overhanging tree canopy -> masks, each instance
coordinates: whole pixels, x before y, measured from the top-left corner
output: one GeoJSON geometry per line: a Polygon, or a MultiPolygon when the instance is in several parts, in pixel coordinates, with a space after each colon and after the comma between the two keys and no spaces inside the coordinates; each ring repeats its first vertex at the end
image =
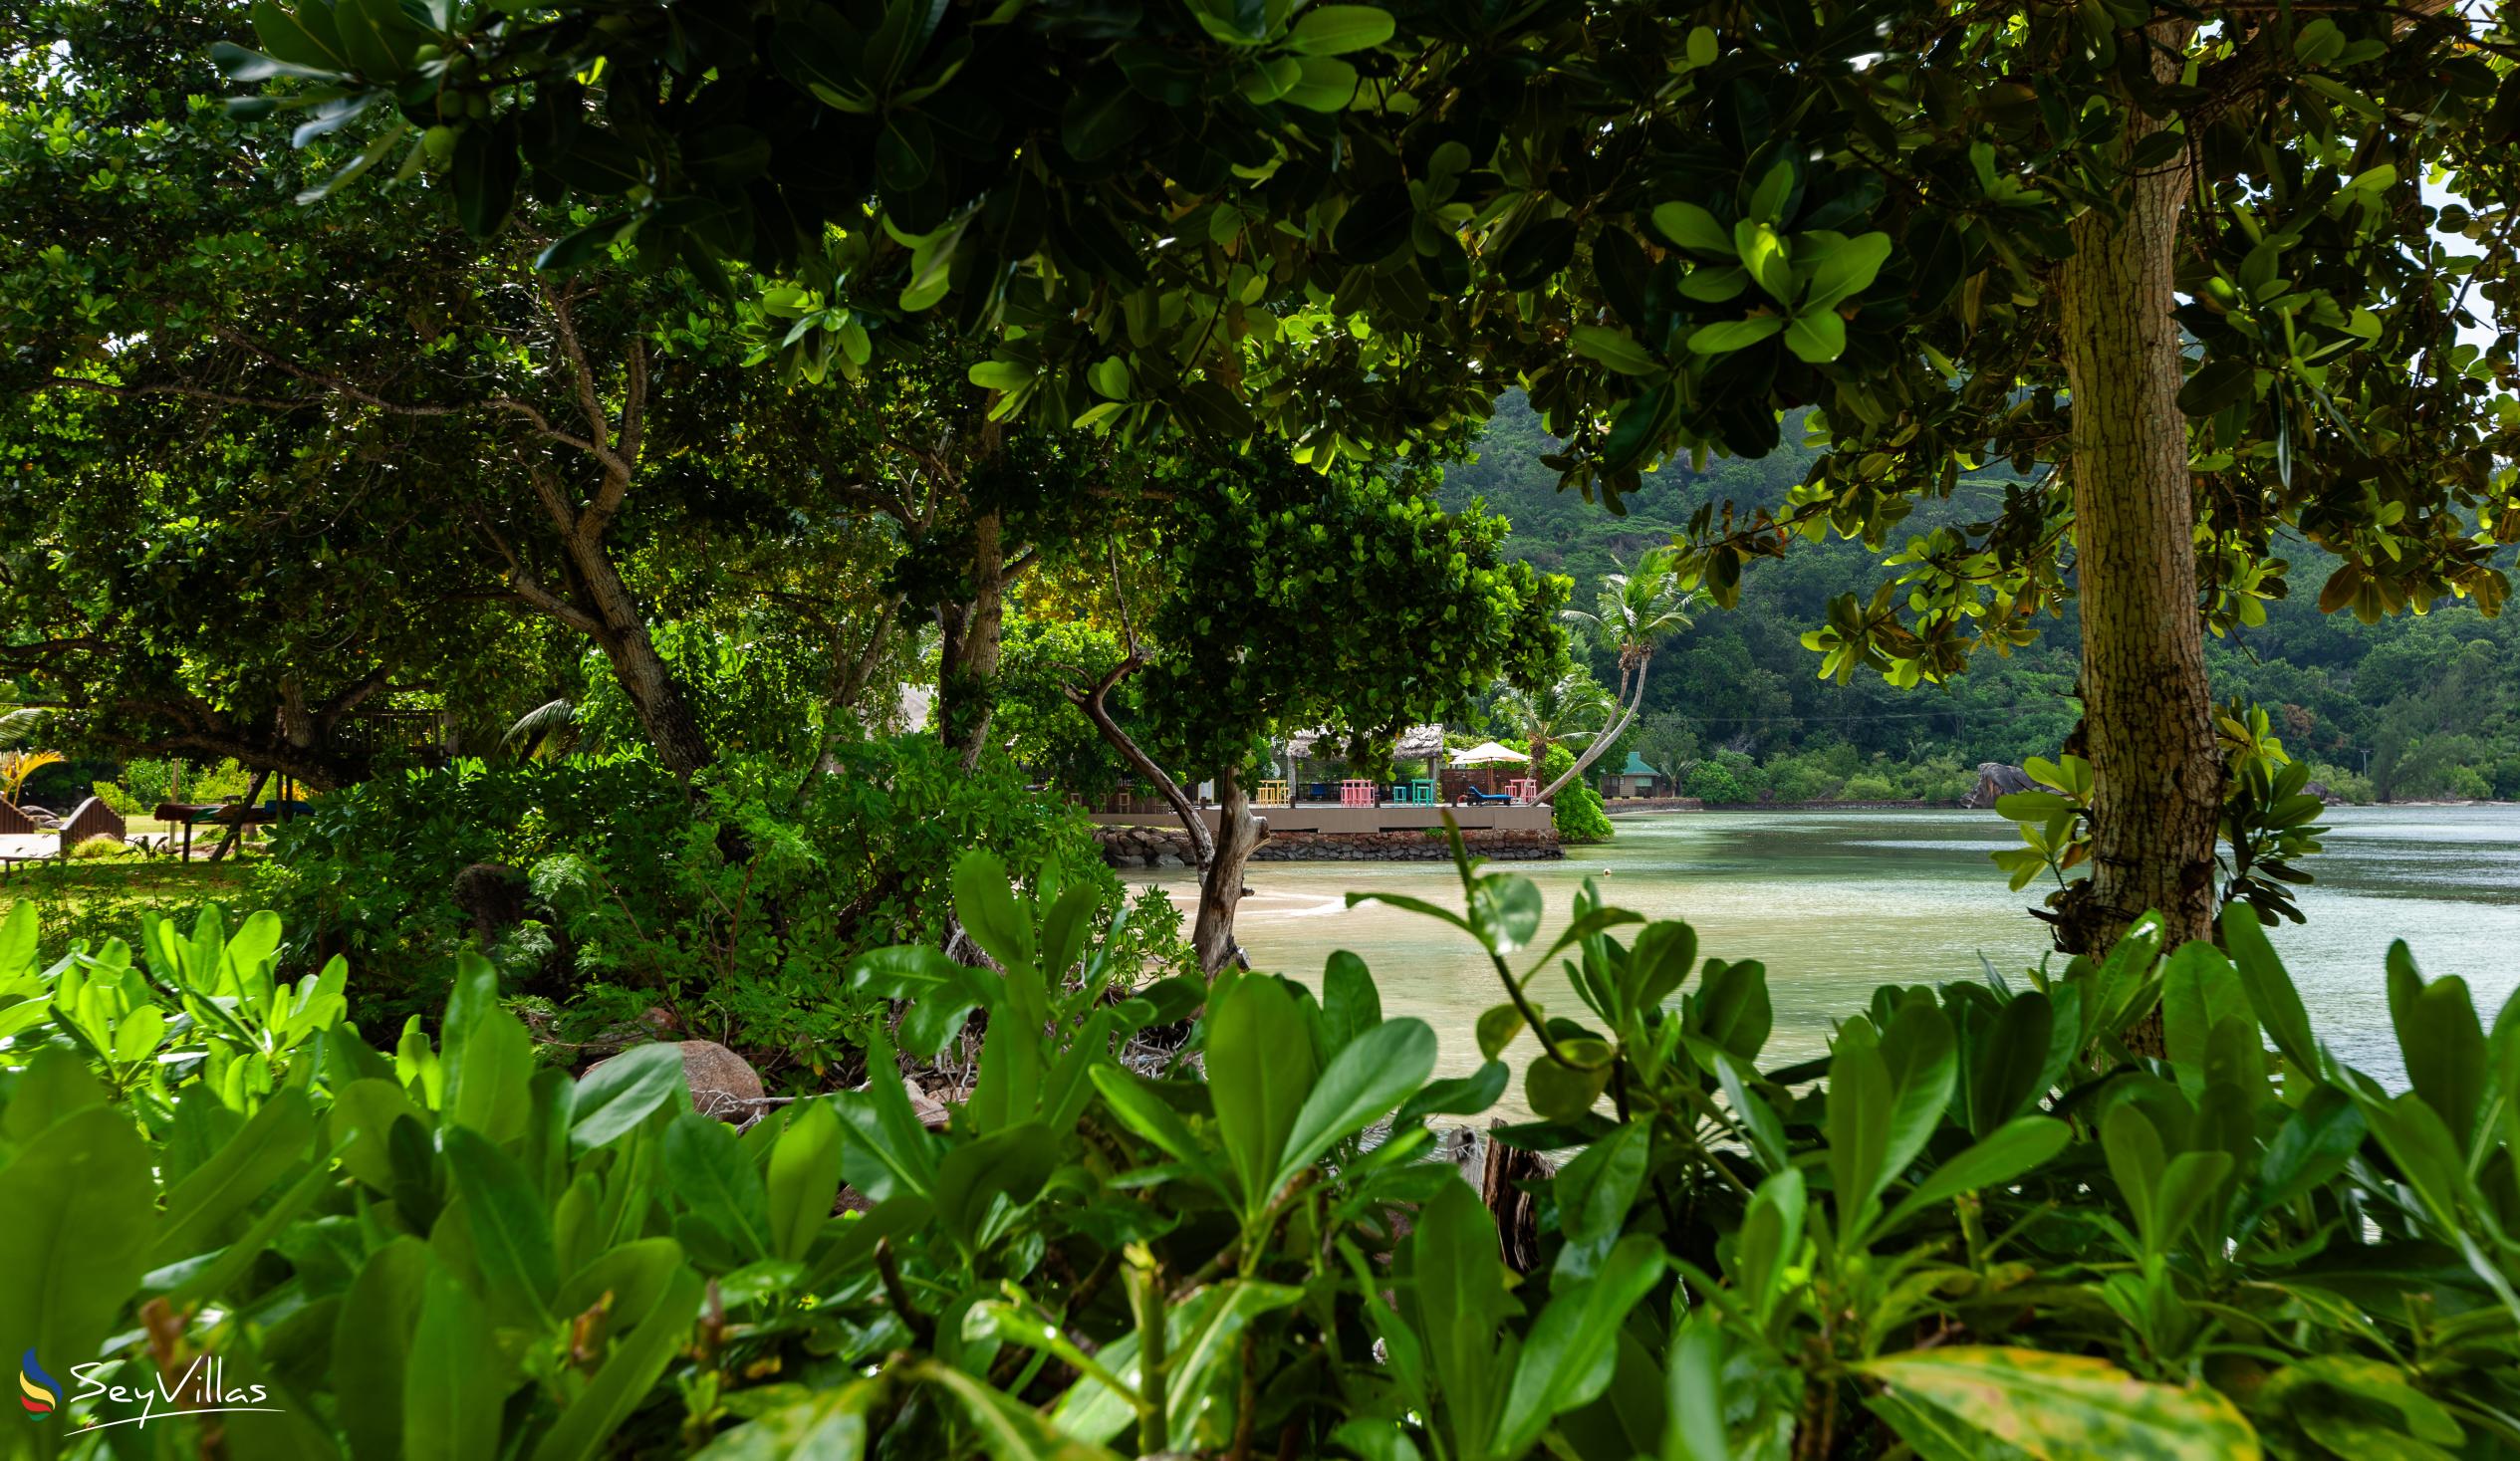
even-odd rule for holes
{"type": "Polygon", "coordinates": [[[2082,597],[2099,875],[2069,942],[2106,942],[2140,907],[2161,906],[2180,936],[2207,932],[2220,766],[2201,674],[2200,634],[2284,588],[2273,535],[2293,526],[2349,560],[2322,598],[2372,613],[2459,593],[2496,607],[2508,587],[2488,559],[2520,526],[2511,468],[2512,217],[2520,96],[2502,13],[2358,1],[2308,14],[2261,5],[1957,7],[1913,4],[1325,6],[1209,0],[1168,8],[788,3],[627,12],[579,0],[517,16],[432,10],[433,30],[375,0],[264,10],[267,60],[230,56],[238,77],[298,76],[321,126],[369,111],[433,134],[468,224],[494,230],[521,186],[613,209],[548,264],[631,232],[657,257],[756,260],[811,285],[821,304],[787,348],[863,354],[863,338],[934,309],[1004,341],[974,377],[1005,392],[1002,407],[1134,429],[1171,420],[1236,435],[1260,423],[1320,454],[1374,454],[1521,382],[1567,445],[1561,470],[1612,498],[1651,461],[1681,450],[1765,451],[1786,408],[1815,405],[1834,445],[1793,499],[1709,515],[1692,533],[1685,568],[1724,599],[1746,560],[1831,531],[1885,544],[1909,504],[1990,454],[2061,467],[1980,527],[1903,546],[1897,588],[1833,609],[1824,652],[1909,681],[1957,674],[1975,647],[2015,643],[2065,592],[2082,597]],[[2493,319],[2482,350],[2458,338],[2493,319]]]}

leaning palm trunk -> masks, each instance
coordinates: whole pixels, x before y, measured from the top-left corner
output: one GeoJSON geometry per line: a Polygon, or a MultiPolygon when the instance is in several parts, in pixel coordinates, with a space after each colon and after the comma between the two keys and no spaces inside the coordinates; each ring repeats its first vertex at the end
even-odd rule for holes
{"type": "Polygon", "coordinates": [[[1539,803],[1547,803],[1566,786],[1578,778],[1616,741],[1623,735],[1639,711],[1651,654],[1647,653],[1639,658],[1636,667],[1632,694],[1620,715],[1596,737],[1570,768],[1542,790],[1534,800],[1539,803]]]}

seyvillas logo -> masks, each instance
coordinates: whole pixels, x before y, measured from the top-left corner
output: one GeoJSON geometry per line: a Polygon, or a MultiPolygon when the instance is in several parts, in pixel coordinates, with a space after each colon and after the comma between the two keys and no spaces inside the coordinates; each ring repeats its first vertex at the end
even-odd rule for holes
{"type": "Polygon", "coordinates": [[[60,1401],[60,1385],[39,1363],[34,1350],[30,1347],[22,1356],[21,1377],[22,1404],[30,1419],[41,1420],[47,1418],[58,1408],[60,1401]]]}
{"type": "Polygon", "coordinates": [[[214,1356],[199,1356],[178,1375],[157,1374],[154,1385],[110,1384],[103,1376],[117,1368],[117,1361],[102,1361],[71,1366],[70,1375],[78,1390],[65,1399],[62,1384],[41,1366],[31,1348],[22,1357],[20,1382],[22,1404],[31,1419],[44,1420],[71,1403],[88,1408],[90,1423],[67,1434],[76,1435],[127,1425],[144,1429],[149,1422],[185,1416],[246,1411],[278,1412],[281,1407],[268,1404],[268,1390],[260,1384],[230,1387],[225,1381],[224,1360],[214,1356]]]}

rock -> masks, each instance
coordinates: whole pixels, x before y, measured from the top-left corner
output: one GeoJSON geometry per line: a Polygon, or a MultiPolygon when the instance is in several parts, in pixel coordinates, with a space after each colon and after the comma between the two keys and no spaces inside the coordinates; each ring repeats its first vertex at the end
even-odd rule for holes
{"type": "Polygon", "coordinates": [[[723,1045],[704,1040],[690,1040],[677,1043],[695,1111],[725,1120],[741,1121],[760,1112],[755,1104],[765,1094],[759,1074],[741,1057],[723,1045]]]}
{"type": "Polygon", "coordinates": [[[2306,783],[2303,789],[2304,794],[2317,797],[2326,805],[2344,805],[2346,801],[2324,782],[2314,780],[2306,783]]]}
{"type": "Polygon", "coordinates": [[[2001,796],[2037,789],[2038,784],[2020,767],[1990,762],[1978,766],[1979,781],[1977,787],[1961,799],[1961,807],[1971,809],[1992,809],[2001,796]]]}
{"type": "Polygon", "coordinates": [[[950,1118],[947,1106],[931,1097],[910,1077],[902,1076],[902,1083],[914,1113],[922,1125],[931,1130],[942,1130],[950,1118]]]}

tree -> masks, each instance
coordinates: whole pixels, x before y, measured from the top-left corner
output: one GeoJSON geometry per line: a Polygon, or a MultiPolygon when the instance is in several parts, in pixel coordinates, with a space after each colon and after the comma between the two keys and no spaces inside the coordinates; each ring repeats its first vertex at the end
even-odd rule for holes
{"type": "Polygon", "coordinates": [[[1542,788],[1538,799],[1545,802],[1577,778],[1628,731],[1642,703],[1647,673],[1656,648],[1664,638],[1693,626],[1691,609],[1701,599],[1697,591],[1681,589],[1671,553],[1658,551],[1641,556],[1633,571],[1606,574],[1593,611],[1566,610],[1569,620],[1588,626],[1600,647],[1616,656],[1620,675],[1618,698],[1626,702],[1614,721],[1578,756],[1568,770],[1542,788]]]}
{"type": "Polygon", "coordinates": [[[1535,777],[1543,773],[1548,747],[1555,744],[1571,745],[1599,741],[1619,714],[1619,701],[1584,666],[1571,665],[1539,687],[1528,691],[1508,686],[1498,695],[1493,708],[1513,733],[1526,741],[1530,771],[1535,777]]]}
{"type": "Polygon", "coordinates": [[[1341,466],[1321,475],[1266,443],[1241,456],[1215,452],[1143,454],[1150,550],[1163,564],[1163,595],[1153,604],[1130,604],[1117,548],[1107,541],[1121,655],[1097,677],[1072,681],[1067,694],[1121,757],[1171,803],[1201,861],[1201,891],[1191,941],[1210,974],[1240,958],[1233,931],[1246,864],[1264,830],[1250,809],[1250,773],[1267,765],[1274,740],[1295,729],[1327,728],[1360,760],[1386,759],[1391,738],[1409,725],[1457,717],[1496,678],[1532,686],[1564,657],[1564,634],[1551,620],[1567,585],[1504,559],[1498,548],[1509,525],[1480,511],[1443,512],[1424,472],[1404,476],[1341,466]],[[1169,767],[1215,784],[1217,826],[1212,836],[1169,767]],[[1113,708],[1114,690],[1133,686],[1141,710],[1125,726],[1113,708]]]}
{"type": "Polygon", "coordinates": [[[276,6],[260,36],[275,58],[228,54],[239,78],[289,77],[290,99],[450,128],[458,210],[487,232],[507,215],[521,178],[610,200],[601,233],[670,257],[736,257],[831,284],[836,333],[936,309],[1004,337],[980,377],[1017,410],[1130,431],[1175,422],[1227,436],[1266,426],[1317,456],[1373,457],[1525,383],[1573,483],[1616,500],[1665,455],[1774,449],[1782,412],[1809,405],[1830,446],[1792,498],[1702,517],[1678,566],[1728,604],[1746,560],[1835,533],[1882,547],[1910,508],[1986,458],[2049,466],[1989,519],[1903,545],[1894,583],[1833,606],[1819,645],[1833,674],[1869,666],[1906,685],[1960,674],[1974,648],[2024,643],[2039,613],[2078,594],[2084,605],[2084,742],[2098,770],[2096,878],[2059,933],[2070,947],[2104,946],[2142,907],[2159,907],[2174,937],[2206,936],[2220,780],[2199,645],[2285,589],[2273,535],[2287,525],[2346,558],[2321,601],[2375,614],[2456,594],[2495,608],[2508,590],[2491,550],[2520,536],[2508,327],[2481,353],[2458,332],[2511,312],[2520,98],[2501,21],[2359,0],[2305,18],[2253,4],[1990,10],[1918,5],[1672,7],[1621,0],[1513,10],[1196,5],[1128,12],[753,3],[696,32],[676,13],[567,0],[518,19],[486,10],[428,29],[393,9],[352,49],[276,6]],[[811,130],[832,145],[777,149],[811,130]],[[2479,246],[2453,256],[2436,228],[2479,246]]]}
{"type": "Polygon", "coordinates": [[[897,556],[855,510],[882,470],[879,412],[860,392],[815,389],[798,397],[770,373],[740,369],[753,326],[670,271],[628,270],[599,248],[570,276],[532,272],[533,243],[570,227],[566,208],[527,210],[499,242],[475,242],[414,188],[368,189],[327,213],[297,201],[358,149],[336,136],[280,169],[197,93],[214,80],[202,53],[246,7],[193,4],[41,7],[62,47],[13,56],[0,72],[1,247],[0,383],[17,403],[0,424],[0,495],[28,530],[2,546],[0,664],[26,671],[77,737],[129,754],[228,756],[328,786],[368,774],[378,748],[360,721],[378,706],[442,710],[479,743],[577,678],[580,643],[598,648],[642,741],[685,778],[718,751],[659,637],[700,640],[670,620],[729,628],[748,608],[778,607],[770,637],[820,638],[826,697],[852,706],[892,653],[896,600],[872,596],[897,556]]]}

